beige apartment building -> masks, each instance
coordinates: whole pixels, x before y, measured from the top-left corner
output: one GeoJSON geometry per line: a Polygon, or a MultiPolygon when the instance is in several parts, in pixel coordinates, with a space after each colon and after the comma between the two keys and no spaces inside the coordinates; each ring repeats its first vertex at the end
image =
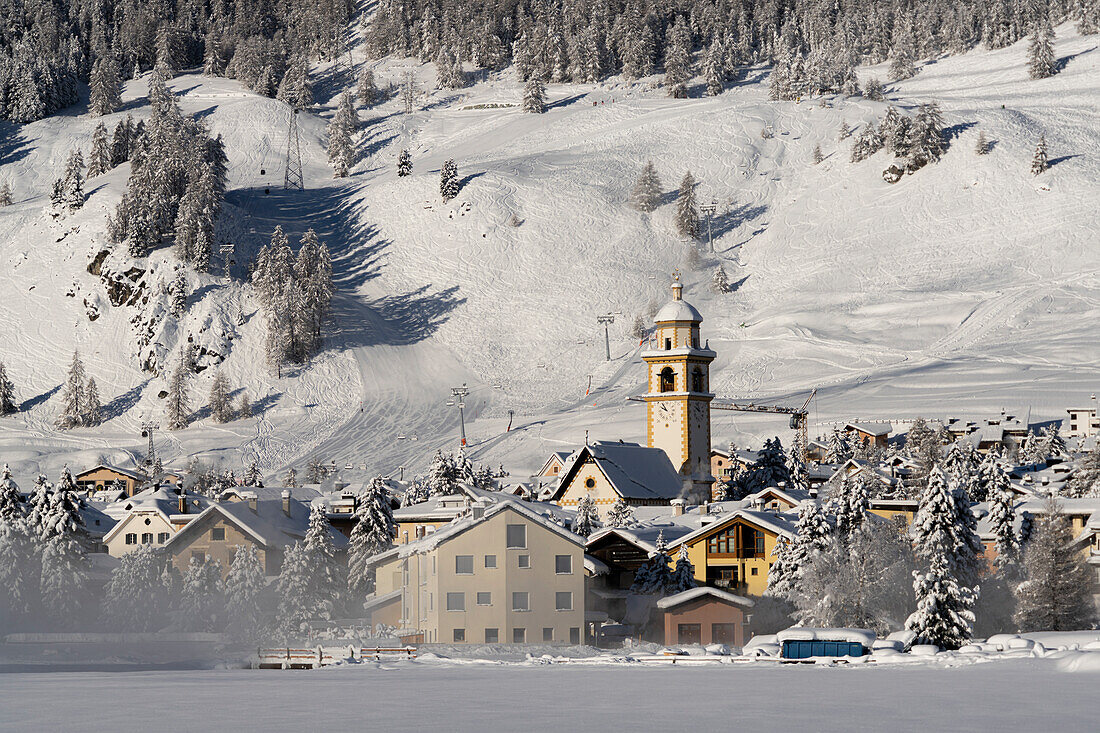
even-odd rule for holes
{"type": "Polygon", "coordinates": [[[373,624],[391,625],[408,643],[583,643],[585,610],[584,539],[553,523],[519,503],[507,500],[488,506],[472,505],[468,516],[460,518],[421,539],[398,546],[371,559],[376,571],[376,595],[365,604],[373,624]]]}

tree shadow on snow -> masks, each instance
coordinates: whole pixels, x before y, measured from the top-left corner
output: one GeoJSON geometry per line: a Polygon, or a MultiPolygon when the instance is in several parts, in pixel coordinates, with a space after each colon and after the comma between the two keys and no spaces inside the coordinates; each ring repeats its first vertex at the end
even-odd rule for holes
{"type": "Polygon", "coordinates": [[[944,139],[949,144],[960,137],[962,133],[976,126],[977,121],[968,121],[945,127],[942,131],[944,139]]]}
{"type": "Polygon", "coordinates": [[[369,301],[344,293],[339,293],[333,298],[332,313],[332,326],[327,330],[326,341],[341,348],[378,345],[407,345],[419,342],[433,335],[446,320],[454,309],[465,303],[465,299],[457,296],[457,286],[433,292],[430,286],[424,286],[412,292],[387,296],[369,301]]]}
{"type": "Polygon", "coordinates": [[[587,93],[581,93],[566,97],[544,105],[546,110],[554,109],[568,106],[587,96],[587,93]]]}
{"type": "MultiPolygon", "coordinates": [[[[7,165],[19,161],[28,155],[30,148],[22,133],[21,126],[7,122],[0,122],[0,165],[7,165]]],[[[9,180],[8,182],[15,188],[14,182],[9,180]]]]}
{"type": "Polygon", "coordinates": [[[41,394],[26,400],[19,406],[19,412],[26,412],[44,403],[61,390],[62,385],[58,384],[57,386],[41,394]]]}
{"type": "MultiPolygon", "coordinates": [[[[751,221],[767,213],[767,205],[750,206],[746,204],[732,209],[723,214],[716,214],[712,219],[711,224],[714,240],[718,239],[737,228],[744,223],[751,221]]],[[[700,220],[700,231],[705,236],[708,232],[706,218],[700,220]]]]}
{"type": "Polygon", "coordinates": [[[1054,167],[1054,166],[1071,159],[1081,157],[1081,154],[1072,154],[1070,155],[1062,156],[1057,158],[1051,159],[1047,162],[1049,167],[1054,167]]]}
{"type": "Polygon", "coordinates": [[[117,396],[104,405],[102,410],[103,420],[106,421],[121,416],[131,409],[136,406],[146,386],[150,383],[152,378],[148,378],[143,381],[122,394],[117,396]]]}
{"type": "Polygon", "coordinates": [[[1055,65],[1056,73],[1063,71],[1069,63],[1071,61],[1083,55],[1097,50],[1100,46],[1093,46],[1092,48],[1062,57],[1056,60],[1055,65]]]}

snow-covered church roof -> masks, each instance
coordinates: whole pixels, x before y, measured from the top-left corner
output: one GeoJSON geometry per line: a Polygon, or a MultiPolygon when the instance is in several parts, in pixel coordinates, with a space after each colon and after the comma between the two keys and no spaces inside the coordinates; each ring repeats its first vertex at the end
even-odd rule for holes
{"type": "Polygon", "coordinates": [[[677,277],[672,286],[673,299],[659,310],[654,319],[655,323],[670,322],[688,322],[701,323],[703,319],[699,311],[693,306],[682,299],[682,292],[683,286],[677,277]]]}

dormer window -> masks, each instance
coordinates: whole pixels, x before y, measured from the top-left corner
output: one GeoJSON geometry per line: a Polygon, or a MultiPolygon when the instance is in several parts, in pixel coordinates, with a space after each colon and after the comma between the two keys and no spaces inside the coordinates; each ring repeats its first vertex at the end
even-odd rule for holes
{"type": "Polygon", "coordinates": [[[659,391],[662,393],[675,391],[675,375],[673,369],[670,367],[666,367],[659,373],[659,391]]]}

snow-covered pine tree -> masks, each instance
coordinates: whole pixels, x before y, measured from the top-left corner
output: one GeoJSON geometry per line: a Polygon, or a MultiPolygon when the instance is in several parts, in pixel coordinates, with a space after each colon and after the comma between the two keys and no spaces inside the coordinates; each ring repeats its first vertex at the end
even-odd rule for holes
{"type": "Polygon", "coordinates": [[[172,600],[172,581],[164,551],[153,545],[145,544],[132,551],[122,555],[106,586],[102,610],[104,622],[113,628],[124,628],[132,632],[149,632],[158,630],[164,626],[172,600]]]}
{"type": "Polygon", "coordinates": [[[10,206],[13,202],[11,185],[6,180],[2,183],[0,183],[0,207],[5,207],[10,206]]]}
{"type": "Polygon", "coordinates": [[[1028,64],[1029,74],[1032,79],[1040,79],[1052,76],[1057,72],[1057,62],[1053,47],[1055,36],[1048,13],[1044,12],[1041,17],[1034,21],[1033,29],[1028,48],[1028,64]]]}
{"type": "Polygon", "coordinates": [[[806,564],[816,555],[826,551],[831,545],[832,529],[816,501],[804,501],[799,508],[796,537],[792,540],[788,540],[777,551],[782,562],[778,573],[769,572],[768,585],[765,594],[774,597],[792,600],[801,592],[801,583],[806,564]]]}
{"type": "Polygon", "coordinates": [[[873,155],[883,148],[884,144],[884,140],[873,120],[870,120],[854,141],[850,157],[851,162],[860,162],[873,155]]]}
{"type": "Polygon", "coordinates": [[[686,171],[679,188],[675,221],[678,233],[683,237],[690,239],[697,239],[699,232],[699,217],[695,194],[695,180],[690,171],[686,171]]]}
{"type": "Polygon", "coordinates": [[[5,464],[4,469],[5,479],[0,479],[0,587],[4,587],[4,593],[0,595],[0,626],[12,630],[18,629],[21,622],[28,618],[40,600],[40,546],[30,532],[18,503],[18,495],[5,464]]]}
{"type": "Polygon", "coordinates": [[[250,487],[263,487],[262,475],[254,458],[247,467],[243,481],[243,485],[250,487]]]}
{"type": "Polygon", "coordinates": [[[106,125],[101,121],[96,127],[93,133],[91,150],[88,165],[88,177],[95,177],[107,172],[111,169],[111,147],[106,125]]]}
{"type": "Polygon", "coordinates": [[[247,391],[242,390],[238,404],[237,413],[238,419],[245,419],[253,417],[253,411],[251,403],[249,399],[247,391]]]}
{"type": "Polygon", "coordinates": [[[110,114],[118,110],[121,106],[121,86],[118,66],[113,56],[107,55],[97,60],[94,65],[90,80],[89,112],[94,118],[110,114]]]}
{"type": "Polygon", "coordinates": [[[178,600],[173,613],[176,624],[182,631],[205,632],[221,631],[225,624],[225,611],[226,607],[225,588],[222,582],[222,570],[220,562],[207,558],[200,560],[192,556],[181,583],[178,600]]]}
{"type": "Polygon", "coordinates": [[[20,492],[16,483],[13,478],[9,465],[5,463],[0,470],[0,524],[24,518],[24,511],[20,492]]]}
{"type": "Polygon", "coordinates": [[[1031,173],[1034,175],[1040,175],[1049,169],[1049,164],[1046,145],[1045,134],[1040,136],[1040,140],[1037,144],[1031,164],[1031,173]]]}
{"type": "Polygon", "coordinates": [[[128,115],[125,120],[121,120],[116,124],[112,135],[111,144],[111,167],[115,167],[130,159],[131,143],[131,136],[133,128],[132,118],[128,115]]]}
{"type": "Polygon", "coordinates": [[[838,129],[838,142],[846,139],[851,136],[851,129],[846,121],[843,121],[838,129]]]}
{"type": "Polygon", "coordinates": [[[456,197],[459,192],[458,170],[454,159],[449,159],[443,162],[440,173],[440,193],[444,203],[448,202],[456,197]]]}
{"type": "Polygon", "coordinates": [[[364,495],[360,497],[355,510],[355,524],[351,532],[348,553],[348,587],[351,592],[364,596],[374,591],[374,573],[368,562],[370,558],[393,547],[396,530],[388,489],[382,476],[377,476],[371,483],[364,495]]]}
{"type": "Polygon", "coordinates": [[[726,293],[730,292],[731,287],[726,273],[723,266],[719,265],[714,271],[711,284],[715,293],[726,293]]]}
{"type": "Polygon", "coordinates": [[[336,560],[336,552],[323,504],[319,502],[312,505],[307,530],[302,547],[311,569],[312,594],[314,599],[313,616],[327,620],[333,618],[340,590],[345,584],[339,576],[340,568],[336,560]]]}
{"type": "Polygon", "coordinates": [[[84,366],[78,350],[74,350],[73,358],[70,364],[69,372],[62,393],[62,410],[55,423],[58,428],[65,429],[81,426],[85,401],[84,391],[86,384],[84,373],[84,366]]]}
{"type": "MultiPolygon", "coordinates": [[[[790,480],[786,454],[778,437],[774,437],[765,441],[764,446],[758,451],[755,463],[739,480],[742,495],[755,493],[766,488],[778,486],[779,482],[786,483],[790,480]]],[[[731,462],[736,465],[736,461],[731,457],[731,462]]]]}
{"type": "Polygon", "coordinates": [[[632,585],[630,589],[630,594],[643,595],[657,594],[665,595],[671,583],[671,573],[669,567],[671,559],[667,552],[667,543],[662,530],[658,535],[655,545],[655,551],[637,571],[632,585]]]}
{"type": "Polygon", "coordinates": [[[226,629],[233,638],[242,641],[253,641],[259,636],[265,624],[264,603],[264,594],[266,587],[265,574],[252,545],[238,545],[225,580],[225,595],[226,629]]]}
{"type": "Polygon", "coordinates": [[[54,486],[49,482],[44,474],[39,474],[28,499],[26,510],[26,518],[29,530],[36,538],[40,537],[48,520],[54,486]]]}
{"type": "Polygon", "coordinates": [[[101,423],[103,416],[102,404],[100,398],[97,385],[94,378],[89,378],[86,385],[84,395],[85,402],[83,409],[83,424],[89,427],[93,427],[97,426],[101,423]]]}
{"type": "Polygon", "coordinates": [[[1094,498],[1100,496],[1100,443],[1076,463],[1066,484],[1065,494],[1069,497],[1074,498],[1089,497],[1094,498]]]}
{"type": "Polygon", "coordinates": [[[902,157],[908,155],[910,144],[909,137],[911,126],[910,119],[900,114],[894,106],[890,104],[883,118],[880,129],[884,143],[895,156],[902,157]]]}
{"type": "Polygon", "coordinates": [[[840,464],[852,458],[852,450],[848,440],[847,433],[842,433],[839,429],[834,428],[829,438],[827,449],[825,455],[825,462],[832,464],[840,464]]]}
{"type": "Polygon", "coordinates": [[[864,95],[868,100],[875,101],[885,101],[883,83],[876,77],[869,77],[864,87],[864,95]]]}
{"type": "Polygon", "coordinates": [[[944,140],[942,117],[938,106],[935,102],[921,103],[908,135],[908,170],[916,170],[931,162],[938,162],[946,149],[946,144],[944,140]]]}
{"type": "Polygon", "coordinates": [[[210,387],[209,406],[211,415],[217,423],[226,423],[233,419],[233,412],[230,395],[230,387],[228,379],[222,371],[218,370],[215,374],[210,387]]]}
{"type": "Polygon", "coordinates": [[[51,535],[44,543],[41,556],[42,566],[40,585],[42,605],[47,615],[62,627],[72,627],[80,621],[78,617],[88,601],[88,588],[89,580],[88,563],[75,536],[70,533],[59,533],[51,535]]]}
{"type": "Polygon", "coordinates": [[[168,383],[168,392],[165,405],[165,427],[169,430],[179,430],[188,427],[190,417],[189,392],[187,383],[189,368],[188,359],[181,355],[172,373],[168,383]]]}
{"type": "Polygon", "coordinates": [[[671,98],[687,98],[687,83],[691,76],[691,38],[690,31],[681,15],[672,26],[667,41],[664,63],[665,69],[664,83],[671,98]]]}
{"type": "Polygon", "coordinates": [[[1015,528],[1015,495],[1010,486],[1007,475],[1000,463],[994,463],[994,474],[989,483],[989,519],[994,540],[994,546],[997,555],[994,562],[999,573],[1003,575],[1012,575],[1020,557],[1020,543],[1015,528]]]}
{"type": "Polygon", "coordinates": [[[628,528],[634,525],[636,521],[634,517],[633,509],[624,501],[619,497],[608,511],[607,523],[609,527],[624,528],[628,528]]]}
{"type": "Polygon", "coordinates": [[[913,520],[910,531],[916,553],[927,563],[938,554],[943,556],[952,578],[958,580],[961,585],[970,588],[976,587],[979,574],[979,556],[983,549],[976,532],[976,521],[966,497],[958,488],[953,476],[945,474],[939,466],[935,464],[930,472],[927,484],[921,494],[918,510],[913,520]]]}
{"type": "Polygon", "coordinates": [[[219,43],[217,37],[212,34],[208,34],[205,40],[205,50],[203,58],[203,68],[202,73],[204,76],[213,77],[224,76],[226,69],[226,64],[223,56],[219,48],[219,43]]]}
{"type": "Polygon", "coordinates": [[[656,210],[660,202],[661,192],[661,183],[652,161],[647,161],[634,187],[631,197],[631,205],[637,210],[648,213],[656,210]]]}
{"type": "Polygon", "coordinates": [[[681,544],[676,561],[676,567],[672,572],[666,593],[670,595],[689,590],[699,585],[695,578],[695,569],[689,558],[686,544],[681,544]]]}
{"type": "Polygon", "coordinates": [[[599,525],[598,513],[595,503],[590,497],[586,495],[579,500],[577,504],[576,513],[571,528],[574,533],[586,538],[594,532],[599,525]]]}
{"type": "Polygon", "coordinates": [[[301,110],[309,108],[314,102],[313,92],[309,79],[309,67],[305,56],[299,56],[287,67],[276,93],[276,98],[289,106],[294,110],[301,110]]]}
{"type": "Polygon", "coordinates": [[[350,93],[344,92],[340,98],[337,110],[328,128],[329,141],[328,148],[328,158],[334,169],[334,177],[346,177],[356,161],[354,138],[358,130],[359,122],[358,114],[354,107],[350,93]]]}
{"type": "Polygon", "coordinates": [[[83,206],[85,200],[84,183],[84,161],[80,149],[76,148],[70,153],[59,189],[55,187],[56,196],[53,204],[61,206],[71,212],[78,210],[83,206]]]}
{"type": "Polygon", "coordinates": [[[4,364],[0,361],[0,416],[5,415],[12,414],[18,411],[18,406],[15,400],[15,388],[13,383],[8,375],[4,364]]]}
{"type": "Polygon", "coordinates": [[[1065,441],[1060,432],[1060,424],[1056,423],[1041,428],[1041,434],[1043,438],[1045,451],[1045,458],[1064,458],[1069,456],[1070,452],[1065,441]]]}
{"type": "Polygon", "coordinates": [[[724,90],[724,82],[726,74],[723,60],[724,56],[720,41],[716,36],[708,48],[704,62],[703,73],[707,96],[719,96],[724,90]]]}
{"type": "Polygon", "coordinates": [[[984,132],[985,131],[979,131],[975,149],[975,153],[980,156],[989,154],[991,146],[984,132]]]}
{"type": "Polygon", "coordinates": [[[357,86],[357,95],[360,105],[367,107],[371,107],[382,99],[382,94],[376,85],[373,70],[369,68],[364,68],[360,74],[357,86]]]}
{"type": "Polygon", "coordinates": [[[402,149],[399,154],[397,165],[397,175],[401,178],[412,174],[412,163],[410,154],[407,149],[402,149]]]}
{"type": "Polygon", "coordinates": [[[899,81],[910,78],[916,74],[915,55],[910,33],[901,32],[893,50],[891,64],[887,75],[891,81],[899,81]]]}
{"type": "Polygon", "coordinates": [[[1073,530],[1059,503],[1053,497],[1048,503],[1043,514],[1035,521],[1035,527],[1023,553],[1022,572],[1024,579],[1015,589],[1017,607],[1014,619],[1021,631],[1068,631],[1092,628],[1096,620],[1096,608],[1091,597],[1092,573],[1077,547],[1072,544],[1073,530]]]}
{"type": "Polygon", "coordinates": [[[522,103],[523,112],[541,114],[545,112],[545,89],[540,78],[536,76],[532,76],[526,81],[523,92],[522,103]]]}
{"type": "Polygon", "coordinates": [[[309,555],[300,543],[295,543],[286,550],[281,571],[276,584],[275,593],[278,600],[274,623],[274,631],[286,643],[308,636],[307,622],[315,616],[322,601],[316,595],[313,571],[309,555]]]}
{"type": "Polygon", "coordinates": [[[822,152],[819,144],[816,144],[813,150],[812,155],[812,160],[815,165],[820,163],[824,160],[824,156],[822,152]]]}
{"type": "Polygon", "coordinates": [[[914,590],[918,608],[906,621],[906,628],[916,633],[918,643],[931,644],[946,650],[957,649],[970,641],[975,617],[972,610],[975,600],[973,591],[961,585],[950,570],[947,558],[943,552],[938,551],[930,557],[928,570],[924,573],[914,572],[914,590]]]}

